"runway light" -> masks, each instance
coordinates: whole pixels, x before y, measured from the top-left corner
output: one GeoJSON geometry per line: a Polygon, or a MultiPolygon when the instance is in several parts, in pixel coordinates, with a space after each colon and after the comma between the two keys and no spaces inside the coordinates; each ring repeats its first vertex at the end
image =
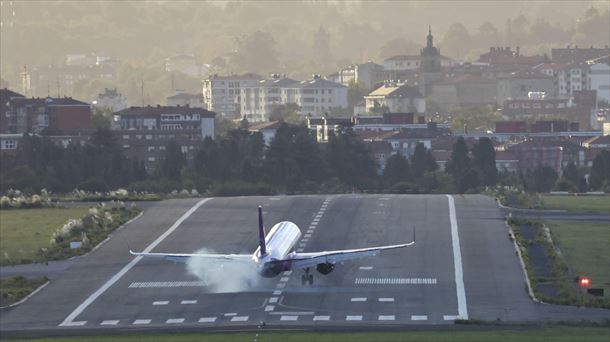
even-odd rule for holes
{"type": "Polygon", "coordinates": [[[586,287],[590,286],[591,282],[589,278],[587,277],[581,277],[579,281],[580,286],[585,287],[586,287]]]}

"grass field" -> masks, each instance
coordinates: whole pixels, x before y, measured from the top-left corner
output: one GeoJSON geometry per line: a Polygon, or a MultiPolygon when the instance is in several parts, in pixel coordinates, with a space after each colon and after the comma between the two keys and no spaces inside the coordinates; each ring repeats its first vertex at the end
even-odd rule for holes
{"type": "Polygon", "coordinates": [[[104,341],[131,342],[141,341],[146,342],[202,342],[261,341],[293,342],[308,341],[330,342],[345,341],[353,342],[386,341],[450,341],[454,342],[467,341],[526,341],[530,342],[545,341],[586,341],[591,342],[600,341],[607,342],[610,338],[610,330],[606,327],[566,327],[562,326],[551,328],[522,328],[513,330],[467,331],[428,331],[396,332],[324,333],[296,332],[264,332],[257,336],[255,332],[247,333],[213,333],[205,334],[197,333],[141,335],[108,336],[104,337],[80,337],[37,339],[27,341],[51,342],[70,341],[100,342],[104,341]]]}
{"type": "Polygon", "coordinates": [[[35,260],[39,249],[50,246],[50,238],[53,232],[59,228],[70,218],[81,218],[88,212],[88,208],[52,208],[28,209],[4,210],[0,211],[0,264],[14,263],[18,263],[22,260],[35,260]]]}
{"type": "Polygon", "coordinates": [[[585,212],[610,213],[610,196],[571,196],[573,195],[560,196],[542,195],[541,197],[545,209],[557,209],[575,212],[585,212]]]}
{"type": "Polygon", "coordinates": [[[605,297],[610,299],[610,226],[606,223],[593,223],[566,221],[546,221],[551,229],[555,243],[558,244],[570,268],[579,276],[587,276],[591,278],[593,287],[604,287],[605,297]]]}
{"type": "Polygon", "coordinates": [[[47,281],[47,277],[41,277],[32,279],[28,279],[18,276],[16,277],[4,278],[0,278],[0,308],[14,303],[25,297],[47,281]]]}

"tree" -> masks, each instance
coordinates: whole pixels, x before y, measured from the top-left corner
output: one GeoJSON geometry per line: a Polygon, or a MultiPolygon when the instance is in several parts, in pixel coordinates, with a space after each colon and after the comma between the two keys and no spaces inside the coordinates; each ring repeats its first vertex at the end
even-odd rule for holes
{"type": "Polygon", "coordinates": [[[297,124],[302,122],[302,118],[299,114],[300,108],[297,104],[293,103],[286,104],[271,104],[271,110],[269,116],[269,121],[283,121],[288,123],[297,124]]]}
{"type": "Polygon", "coordinates": [[[404,55],[418,52],[420,46],[404,38],[400,37],[401,38],[395,38],[387,41],[380,47],[379,54],[379,59],[386,59],[395,56],[400,55],[404,55]]]}
{"type": "Polygon", "coordinates": [[[576,166],[572,161],[565,166],[562,171],[563,177],[564,178],[570,182],[574,186],[578,185],[579,181],[579,175],[578,170],[576,166]]]}
{"type": "Polygon", "coordinates": [[[160,172],[160,176],[167,179],[171,181],[181,182],[181,173],[182,169],[186,164],[186,159],[184,155],[181,150],[181,147],[173,140],[171,140],[166,147],[165,158],[161,161],[159,170],[160,172]]]}
{"type": "Polygon", "coordinates": [[[239,72],[261,72],[268,73],[276,70],[279,63],[276,50],[276,43],[271,33],[259,31],[255,31],[249,35],[237,39],[237,49],[233,57],[233,63],[239,72]]]}
{"type": "Polygon", "coordinates": [[[417,179],[423,176],[428,169],[427,154],[427,150],[423,143],[417,143],[413,156],[411,158],[411,167],[414,178],[417,179]]]}
{"type": "Polygon", "coordinates": [[[548,166],[537,165],[533,170],[528,170],[525,176],[526,187],[528,191],[543,193],[551,191],[556,182],[558,176],[554,169],[548,166]]]}
{"type": "Polygon", "coordinates": [[[398,153],[391,156],[387,159],[385,167],[383,171],[383,178],[384,186],[388,188],[397,183],[410,181],[412,180],[411,169],[409,165],[409,161],[403,156],[399,153],[398,153]]]}
{"type": "Polygon", "coordinates": [[[318,64],[325,65],[329,65],[332,61],[332,54],[330,40],[330,35],[326,29],[321,25],[318,30],[314,33],[313,40],[313,45],[315,60],[318,64]]]}
{"type": "Polygon", "coordinates": [[[459,137],[454,145],[452,154],[450,159],[447,163],[446,172],[452,175],[454,179],[456,188],[459,193],[463,193],[472,188],[478,186],[479,180],[476,172],[472,166],[472,162],[468,154],[468,149],[464,140],[463,137],[459,137]]]}
{"type": "Polygon", "coordinates": [[[364,96],[368,94],[368,90],[362,83],[358,82],[351,81],[348,85],[347,94],[348,110],[353,114],[354,107],[360,102],[364,100],[364,96]]]}
{"type": "Polygon", "coordinates": [[[589,182],[591,189],[597,190],[601,188],[604,182],[610,183],[610,151],[604,150],[597,155],[594,159],[591,169],[591,173],[589,178],[589,182]]]}
{"type": "Polygon", "coordinates": [[[486,186],[493,186],[497,183],[498,175],[496,164],[496,152],[490,139],[486,137],[480,137],[478,143],[473,148],[473,152],[474,158],[473,163],[475,168],[478,173],[481,183],[486,186]]]}
{"type": "Polygon", "coordinates": [[[471,38],[466,28],[463,24],[459,23],[455,23],[450,26],[443,39],[442,45],[444,50],[449,51],[452,55],[460,57],[464,57],[469,50],[471,45],[471,38]]]}

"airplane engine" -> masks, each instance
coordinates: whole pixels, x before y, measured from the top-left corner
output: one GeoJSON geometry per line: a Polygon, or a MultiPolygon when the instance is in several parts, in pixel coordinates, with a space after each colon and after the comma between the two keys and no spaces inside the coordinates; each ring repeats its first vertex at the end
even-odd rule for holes
{"type": "Polygon", "coordinates": [[[330,273],[334,270],[334,264],[332,263],[330,263],[326,262],[328,263],[323,263],[317,264],[316,268],[318,272],[324,275],[326,275],[330,273]]]}

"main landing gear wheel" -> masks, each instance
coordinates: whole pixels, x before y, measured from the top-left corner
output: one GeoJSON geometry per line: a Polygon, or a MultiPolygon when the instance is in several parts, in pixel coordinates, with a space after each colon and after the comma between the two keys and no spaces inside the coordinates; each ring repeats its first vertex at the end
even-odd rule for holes
{"type": "Polygon", "coordinates": [[[304,285],[308,283],[309,285],[313,285],[313,275],[311,274],[309,274],[309,268],[306,268],[305,270],[305,274],[302,275],[301,278],[302,285],[304,285]]]}

